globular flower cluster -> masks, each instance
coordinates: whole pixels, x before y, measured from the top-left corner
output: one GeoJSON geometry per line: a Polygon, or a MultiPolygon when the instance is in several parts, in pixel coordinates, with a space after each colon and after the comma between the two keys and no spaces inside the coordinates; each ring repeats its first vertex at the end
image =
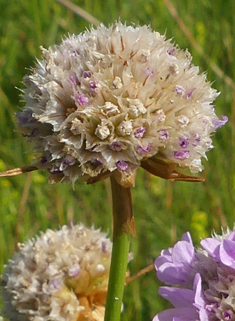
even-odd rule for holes
{"type": "Polygon", "coordinates": [[[42,48],[42,60],[38,61],[31,74],[24,78],[25,89],[23,94],[26,105],[21,113],[17,114],[19,125],[24,135],[34,143],[37,159],[36,166],[50,171],[50,182],[65,181],[75,181],[80,177],[90,184],[113,174],[118,182],[125,187],[134,186],[136,170],[148,159],[156,160],[156,156],[178,166],[188,168],[194,173],[202,171],[201,157],[206,157],[205,153],[213,147],[210,136],[228,120],[224,115],[221,121],[216,115],[212,104],[218,94],[206,80],[206,74],[199,74],[199,68],[192,64],[190,52],[180,50],[168,39],[146,26],[139,27],[127,26],[118,22],[108,28],[102,25],[78,35],[73,35],[63,40],[61,44],[52,46],[47,50],[42,48]]]}
{"type": "Polygon", "coordinates": [[[9,320],[20,321],[98,321],[104,320],[104,307],[105,303],[110,265],[112,245],[111,241],[107,238],[105,233],[101,233],[100,230],[89,229],[80,224],[71,227],[63,226],[59,231],[48,230],[40,236],[27,242],[28,243],[19,245],[19,250],[9,262],[5,269],[1,283],[4,308],[3,313],[9,320]]]}
{"type": "Polygon", "coordinates": [[[235,319],[235,231],[231,231],[224,232],[222,236],[215,235],[211,238],[206,238],[201,241],[201,248],[194,248],[189,232],[184,234],[181,240],[174,247],[167,250],[163,250],[160,256],[156,259],[155,264],[158,278],[172,287],[164,286],[159,288],[159,294],[166,299],[171,302],[174,308],[163,311],[154,317],[153,321],[217,321],[221,320],[226,321],[231,321],[235,319]]]}

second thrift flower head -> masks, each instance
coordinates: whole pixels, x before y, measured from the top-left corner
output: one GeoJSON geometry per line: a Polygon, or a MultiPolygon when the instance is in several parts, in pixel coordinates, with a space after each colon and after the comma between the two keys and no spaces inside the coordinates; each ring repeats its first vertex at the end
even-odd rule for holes
{"type": "Polygon", "coordinates": [[[160,163],[189,168],[194,173],[202,171],[201,157],[206,157],[206,152],[212,148],[211,134],[227,122],[227,117],[223,116],[221,121],[216,115],[212,104],[218,94],[206,80],[205,74],[199,74],[199,68],[193,65],[188,51],[182,51],[163,36],[146,26],[127,26],[119,22],[107,28],[103,25],[78,35],[73,35],[63,40],[61,44],[52,46],[47,49],[42,48],[42,60],[38,61],[31,74],[24,78],[25,89],[23,94],[26,105],[21,113],[17,114],[20,128],[24,136],[34,143],[37,168],[47,169],[50,173],[50,181],[75,181],[80,177],[89,183],[93,183],[114,174],[117,181],[126,188],[134,184],[136,172],[140,166],[160,176],[165,176],[154,169],[160,163]]]}
{"type": "Polygon", "coordinates": [[[58,231],[48,230],[40,236],[27,242],[28,243],[19,245],[19,250],[9,262],[5,269],[1,282],[3,301],[3,312],[10,320],[19,321],[100,321],[104,319],[104,313],[112,246],[111,241],[107,238],[105,233],[101,233],[100,230],[89,229],[80,224],[70,227],[64,226],[58,231]]]}
{"type": "Polygon", "coordinates": [[[172,248],[162,251],[161,255],[156,259],[155,264],[158,278],[162,281],[171,286],[164,286],[159,288],[159,294],[166,299],[171,302],[174,308],[163,311],[154,317],[153,321],[217,321],[221,320],[226,321],[235,321],[235,315],[235,231],[228,231],[221,236],[215,235],[211,238],[206,238],[201,241],[201,248],[194,248],[191,238],[190,233],[185,233],[180,241],[172,248]]]}

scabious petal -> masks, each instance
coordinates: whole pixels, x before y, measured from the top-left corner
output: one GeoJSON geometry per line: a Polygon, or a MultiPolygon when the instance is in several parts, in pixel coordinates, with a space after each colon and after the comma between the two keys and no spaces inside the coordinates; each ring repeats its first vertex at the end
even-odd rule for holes
{"type": "Polygon", "coordinates": [[[186,232],[182,235],[181,240],[182,241],[184,241],[190,243],[193,247],[193,244],[191,236],[189,232],[186,232]]]}
{"type": "Polygon", "coordinates": [[[235,241],[235,230],[232,231],[228,234],[227,239],[231,241],[235,241]]]}
{"type": "Polygon", "coordinates": [[[235,269],[235,242],[233,241],[227,240],[223,240],[223,241],[220,247],[220,260],[223,264],[232,268],[235,269]]]}
{"type": "Polygon", "coordinates": [[[221,241],[215,238],[208,238],[201,240],[200,244],[212,257],[218,261],[219,261],[219,250],[221,242],[221,241]]]}
{"type": "Polygon", "coordinates": [[[182,264],[182,262],[183,262],[190,265],[192,262],[195,256],[195,254],[194,247],[189,242],[183,241],[177,242],[173,249],[172,254],[172,259],[175,264],[182,264]]]}
{"type": "Polygon", "coordinates": [[[171,251],[163,251],[160,256],[156,258],[155,263],[155,267],[157,271],[157,275],[160,280],[166,283],[171,284],[184,284],[192,281],[191,276],[192,265],[194,261],[195,257],[195,253],[190,234],[185,233],[182,238],[182,240],[176,243],[174,247],[169,250],[171,251]]]}
{"type": "Polygon", "coordinates": [[[176,320],[181,321],[193,321],[197,320],[198,316],[198,314],[194,308],[176,308],[174,309],[169,309],[159,313],[153,319],[153,321],[172,321],[176,320]]]}
{"type": "Polygon", "coordinates": [[[170,263],[168,262],[172,263],[172,248],[168,249],[170,250],[163,250],[161,251],[161,255],[155,259],[155,266],[157,270],[161,265],[165,263],[170,263]]]}
{"type": "Polygon", "coordinates": [[[175,267],[174,263],[166,263],[162,265],[157,269],[157,275],[160,280],[168,284],[185,284],[188,280],[188,275],[189,274],[185,273],[185,269],[179,266],[175,267]]]}
{"type": "Polygon", "coordinates": [[[170,171],[177,166],[189,168],[192,173],[202,172],[203,168],[201,160],[212,147],[211,135],[228,121],[226,115],[220,120],[215,113],[213,103],[218,94],[207,81],[204,74],[199,75],[199,68],[194,66],[190,54],[179,49],[163,36],[146,26],[127,26],[119,22],[107,28],[101,24],[98,28],[89,30],[79,35],[72,35],[64,39],[61,44],[42,49],[42,60],[38,60],[32,74],[24,77],[25,90],[23,96],[26,104],[22,112],[17,114],[19,127],[23,135],[34,144],[36,158],[35,167],[50,171],[50,182],[75,182],[79,177],[90,184],[106,178],[112,174],[123,187],[134,185],[136,173],[140,166],[160,153],[165,162],[165,166],[160,172],[151,170],[162,178],[174,178],[170,171]],[[71,157],[73,162],[64,164],[67,157],[71,157]]]}
{"type": "Polygon", "coordinates": [[[159,290],[159,294],[164,298],[168,300],[173,306],[177,308],[184,307],[186,306],[191,307],[194,301],[194,291],[189,289],[185,289],[170,287],[160,287],[159,290]]]}
{"type": "Polygon", "coordinates": [[[200,310],[202,308],[204,308],[205,304],[202,288],[202,282],[201,277],[199,273],[198,273],[195,275],[193,287],[194,291],[194,306],[198,308],[200,310]]]}

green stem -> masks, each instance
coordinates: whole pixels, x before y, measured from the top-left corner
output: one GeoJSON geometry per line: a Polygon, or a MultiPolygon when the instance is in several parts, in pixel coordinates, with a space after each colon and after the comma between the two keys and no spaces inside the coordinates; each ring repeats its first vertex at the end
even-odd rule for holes
{"type": "Polygon", "coordinates": [[[105,316],[105,321],[119,321],[120,317],[122,302],[128,258],[129,248],[129,233],[135,234],[134,221],[132,210],[131,192],[129,188],[125,188],[118,184],[115,179],[111,177],[113,208],[113,245],[109,281],[106,303],[105,316]]]}

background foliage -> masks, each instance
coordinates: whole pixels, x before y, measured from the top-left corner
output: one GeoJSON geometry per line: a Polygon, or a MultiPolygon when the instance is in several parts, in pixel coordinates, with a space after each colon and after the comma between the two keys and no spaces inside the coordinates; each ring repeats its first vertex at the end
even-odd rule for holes
{"type": "MultiPolygon", "coordinates": [[[[132,275],[151,263],[162,249],[174,244],[187,229],[192,233],[195,242],[199,242],[200,237],[210,236],[212,229],[220,233],[221,226],[233,228],[234,220],[233,209],[235,205],[234,136],[235,120],[234,81],[235,62],[233,55],[235,51],[234,23],[235,2],[231,0],[223,1],[200,0],[196,1],[178,0],[108,0],[73,0],[76,4],[107,25],[120,18],[121,22],[145,24],[150,24],[153,29],[166,34],[167,38],[172,38],[182,48],[188,48],[194,57],[193,62],[201,67],[201,71],[207,71],[209,81],[214,81],[213,86],[222,93],[216,102],[217,115],[229,115],[230,122],[217,133],[213,139],[215,148],[208,154],[209,162],[204,161],[205,169],[202,175],[206,178],[205,183],[170,182],[154,177],[140,170],[135,188],[133,188],[133,198],[138,237],[131,240],[131,247],[135,257],[129,266],[132,275]]],[[[60,42],[62,37],[70,33],[78,33],[90,26],[89,22],[54,0],[0,0],[1,7],[0,32],[0,121],[0,171],[29,164],[32,156],[29,146],[16,130],[14,113],[24,104],[20,100],[18,88],[22,88],[21,79],[29,67],[34,65],[36,57],[40,58],[40,45],[47,47],[52,44],[60,42]]],[[[72,219],[76,222],[80,221],[89,226],[93,224],[105,231],[111,231],[110,199],[109,182],[102,182],[89,186],[81,182],[76,182],[74,190],[71,185],[48,185],[47,174],[43,172],[34,172],[20,177],[0,178],[0,274],[4,265],[14,252],[18,242],[22,242],[48,228],[56,228],[72,219]]],[[[150,320],[159,311],[165,308],[166,304],[157,294],[159,284],[153,271],[127,286],[125,294],[123,320],[150,320]]]]}

